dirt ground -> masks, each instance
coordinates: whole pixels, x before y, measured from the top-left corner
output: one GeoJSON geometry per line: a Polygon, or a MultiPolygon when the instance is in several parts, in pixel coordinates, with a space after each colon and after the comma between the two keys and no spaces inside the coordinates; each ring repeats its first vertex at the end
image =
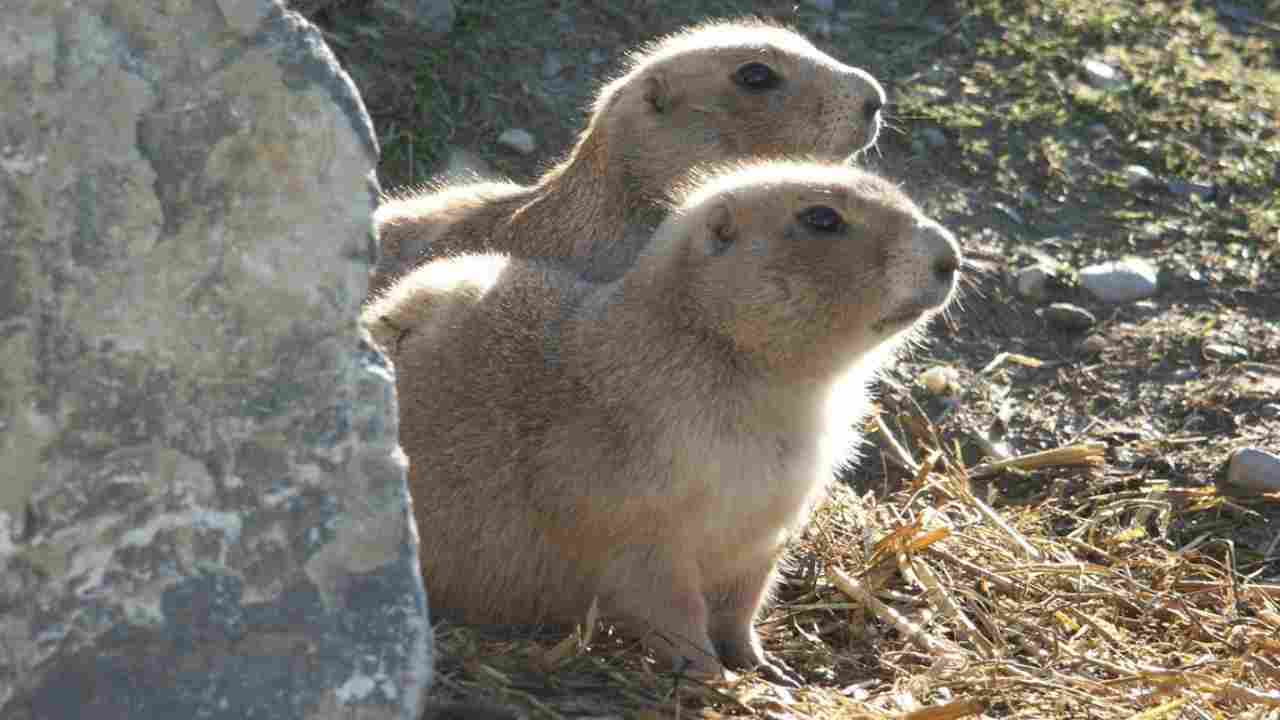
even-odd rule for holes
{"type": "MultiPolygon", "coordinates": [[[[565,151],[584,121],[583,108],[629,47],[705,18],[758,14],[786,22],[843,62],[869,69],[890,91],[889,127],[862,163],[894,179],[959,237],[975,265],[961,305],[936,327],[930,344],[887,374],[866,455],[797,550],[798,562],[770,619],[770,648],[796,666],[814,687],[783,696],[759,682],[695,690],[650,669],[634,646],[605,634],[566,651],[564,635],[497,637],[444,627],[443,695],[483,692],[536,717],[754,714],[775,717],[904,717],[969,696],[982,704],[928,717],[1280,717],[1280,699],[1243,700],[1223,687],[1280,688],[1280,624],[1265,624],[1280,596],[1280,498],[1218,491],[1230,452],[1248,446],[1280,454],[1280,2],[1073,2],[1069,0],[884,0],[819,2],[459,0],[451,33],[429,41],[377,23],[358,2],[333,2],[312,14],[364,95],[382,144],[381,181],[385,189],[423,182],[459,163],[526,182],[565,151]],[[941,493],[996,513],[980,521],[1042,549],[1130,579],[1196,561],[1217,569],[1184,582],[1222,582],[1229,600],[1197,608],[1222,621],[1222,637],[1157,657],[1138,647],[1185,630],[1167,618],[1113,638],[1142,681],[1103,704],[1077,688],[1046,705],[1068,675],[1014,692],[990,678],[968,687],[925,682],[938,668],[922,658],[885,660],[911,643],[910,634],[841,592],[829,569],[840,564],[866,580],[879,560],[869,548],[910,528],[927,535],[929,514],[913,504],[931,476],[923,463],[966,487],[941,493]],[[1079,285],[1081,268],[1132,255],[1159,267],[1159,291],[1144,300],[1103,304],[1079,285]],[[974,471],[984,461],[1065,447],[1095,448],[1091,461],[987,473],[974,471]],[[1251,667],[1244,675],[1192,682],[1183,667],[1206,660],[1251,667]],[[1274,636],[1239,650],[1227,636],[1241,618],[1258,619],[1274,636]],[[1018,272],[1038,264],[1054,275],[1035,299],[1016,290],[1018,272]],[[499,146],[497,137],[513,127],[534,135],[538,149],[527,157],[499,146]],[[1049,305],[1069,302],[1093,316],[1074,325],[1055,319],[1049,305]],[[940,366],[952,373],[941,394],[924,388],[920,374],[940,366]],[[828,543],[844,532],[861,552],[848,556],[828,543]],[[1094,60],[1118,72],[1113,85],[1089,73],[1094,60]],[[1254,606],[1242,588],[1263,587],[1254,606]],[[778,620],[820,614],[813,624],[778,620]]],[[[929,583],[899,567],[900,575],[878,581],[875,591],[919,612],[903,594],[928,595],[929,583]]],[[[956,572],[1005,572],[993,549],[949,567],[956,572]]],[[[1124,683],[1119,659],[1080,683],[1124,683]]],[[[934,630],[967,648],[973,636],[960,621],[934,630]]],[[[984,542],[961,522],[946,542],[984,542]]],[[[1027,607],[1005,609],[1010,623],[1036,623],[1027,607]]],[[[1067,624],[1053,642],[1069,648],[1075,635],[1067,624]]],[[[941,585],[964,585],[957,573],[941,585]]],[[[1112,622],[1130,610],[1110,608],[1112,622]]]]}

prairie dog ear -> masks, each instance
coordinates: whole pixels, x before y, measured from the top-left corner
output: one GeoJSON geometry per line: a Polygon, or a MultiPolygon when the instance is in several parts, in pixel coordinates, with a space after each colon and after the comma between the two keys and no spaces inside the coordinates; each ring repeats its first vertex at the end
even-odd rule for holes
{"type": "Polygon", "coordinates": [[[709,244],[712,254],[720,254],[735,243],[739,232],[734,214],[733,200],[731,196],[726,195],[715,200],[713,205],[709,210],[707,218],[707,228],[709,232],[709,244]]]}
{"type": "Polygon", "coordinates": [[[644,99],[654,111],[660,114],[667,112],[671,109],[676,101],[665,73],[659,70],[654,70],[647,75],[644,81],[644,99]]]}

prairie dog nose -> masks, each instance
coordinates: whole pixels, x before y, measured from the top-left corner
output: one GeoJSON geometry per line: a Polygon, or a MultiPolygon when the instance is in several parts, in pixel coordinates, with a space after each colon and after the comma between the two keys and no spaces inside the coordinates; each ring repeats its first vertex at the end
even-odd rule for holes
{"type": "Polygon", "coordinates": [[[916,242],[921,252],[928,258],[929,267],[936,282],[949,286],[955,282],[960,268],[962,255],[958,243],[952,233],[943,227],[933,222],[925,222],[916,228],[916,242]]]}
{"type": "Polygon", "coordinates": [[[862,150],[874,143],[878,136],[880,127],[883,121],[882,110],[887,100],[886,94],[880,83],[869,73],[863,69],[845,65],[843,69],[854,95],[849,99],[855,102],[849,107],[852,112],[861,114],[861,118],[854,117],[850,119],[863,127],[862,150]]]}
{"type": "Polygon", "coordinates": [[[883,101],[878,98],[870,98],[863,103],[863,112],[866,119],[870,122],[875,121],[883,105],[883,101]]]}
{"type": "Polygon", "coordinates": [[[861,68],[846,66],[848,73],[854,77],[863,88],[866,97],[862,106],[862,111],[866,120],[870,121],[875,120],[887,101],[887,96],[882,86],[874,76],[861,68]]]}

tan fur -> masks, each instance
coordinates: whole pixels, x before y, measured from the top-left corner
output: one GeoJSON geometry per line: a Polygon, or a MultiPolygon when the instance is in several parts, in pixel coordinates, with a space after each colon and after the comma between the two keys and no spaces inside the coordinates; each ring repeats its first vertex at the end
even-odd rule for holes
{"type": "Polygon", "coordinates": [[[422,192],[389,197],[374,215],[382,255],[371,283],[370,298],[378,295],[406,270],[428,260],[462,252],[499,251],[522,257],[594,257],[594,271],[607,277],[626,265],[665,213],[665,190],[695,165],[744,159],[804,155],[820,160],[842,160],[875,142],[885,92],[868,72],[839,63],[790,30],[754,21],[703,25],[663,39],[636,52],[626,70],[598,93],[589,122],[567,158],[528,188],[503,182],[429,188],[422,192]],[[733,81],[734,72],[751,61],[765,63],[784,79],[772,90],[748,91],[733,81]]]}
{"type": "Polygon", "coordinates": [[[848,458],[856,441],[850,426],[866,408],[865,386],[889,354],[950,299],[960,258],[954,240],[885,180],[851,168],[771,162],[702,177],[622,279],[596,285],[553,263],[494,255],[464,256],[432,262],[407,277],[399,302],[431,307],[403,331],[392,351],[398,370],[402,443],[410,459],[410,480],[432,613],[471,623],[581,622],[594,597],[605,615],[650,631],[646,640],[665,658],[699,672],[767,663],[752,625],[788,536],[802,526],[837,464],[848,458]],[[839,234],[818,233],[802,222],[800,212],[818,204],[837,209],[848,223],[839,234]]]}

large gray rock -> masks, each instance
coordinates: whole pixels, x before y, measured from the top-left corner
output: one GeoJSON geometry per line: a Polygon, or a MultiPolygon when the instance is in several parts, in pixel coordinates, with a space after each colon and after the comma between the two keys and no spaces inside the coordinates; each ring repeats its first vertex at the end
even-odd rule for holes
{"type": "Polygon", "coordinates": [[[0,717],[9,720],[93,718],[413,718],[430,675],[430,635],[408,504],[390,368],[359,339],[355,320],[370,265],[376,143],[360,98],[313,28],[268,0],[180,3],[137,0],[9,0],[0,13],[0,276],[0,717]]]}

